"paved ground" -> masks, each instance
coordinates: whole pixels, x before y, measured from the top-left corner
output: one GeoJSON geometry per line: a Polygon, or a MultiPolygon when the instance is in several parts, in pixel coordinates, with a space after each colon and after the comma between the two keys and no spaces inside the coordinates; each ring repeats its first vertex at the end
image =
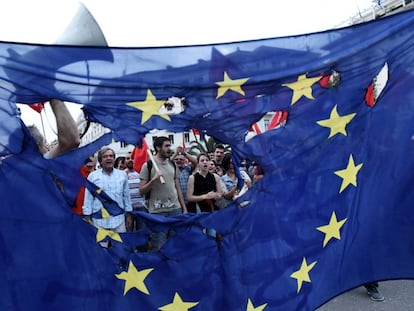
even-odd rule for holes
{"type": "Polygon", "coordinates": [[[321,307],[316,311],[345,311],[349,310],[356,311],[414,311],[414,280],[399,280],[395,281],[379,282],[379,287],[385,298],[385,301],[381,302],[375,302],[370,300],[364,287],[357,288],[343,294],[333,299],[321,307]]]}

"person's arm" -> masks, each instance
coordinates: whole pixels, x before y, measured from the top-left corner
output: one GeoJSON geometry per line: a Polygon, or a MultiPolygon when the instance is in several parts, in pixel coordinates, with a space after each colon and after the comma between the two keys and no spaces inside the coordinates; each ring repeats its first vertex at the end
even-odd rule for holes
{"type": "Polygon", "coordinates": [[[249,188],[252,186],[252,182],[250,176],[244,171],[240,171],[241,177],[242,177],[244,182],[248,189],[249,188]]]}
{"type": "Polygon", "coordinates": [[[222,185],[221,178],[216,174],[214,174],[214,176],[216,184],[216,191],[217,195],[216,199],[218,199],[222,198],[223,194],[222,189],[222,185]]]}
{"type": "Polygon", "coordinates": [[[194,170],[197,166],[197,159],[195,156],[191,155],[186,152],[185,152],[181,146],[178,146],[175,151],[171,158],[173,161],[177,155],[180,154],[184,155],[188,160],[191,164],[192,166],[192,170],[194,170]]]}
{"type": "Polygon", "coordinates": [[[124,171],[121,172],[125,173],[125,177],[123,185],[123,200],[125,215],[125,224],[126,228],[130,231],[132,231],[133,227],[133,218],[131,212],[132,212],[132,208],[130,192],[128,181],[127,173],[124,171]]]}
{"type": "Polygon", "coordinates": [[[179,201],[183,211],[183,213],[187,213],[188,212],[187,209],[183,195],[181,189],[179,181],[177,178],[174,179],[175,183],[175,187],[177,192],[178,198],[179,201]]]}
{"type": "Polygon", "coordinates": [[[132,207],[131,200],[130,191],[128,182],[128,178],[126,173],[122,171],[122,173],[125,173],[125,178],[123,184],[123,198],[124,208],[125,212],[130,212],[132,211],[132,207]]]}
{"type": "MultiPolygon", "coordinates": [[[[152,179],[150,175],[149,177],[148,167],[147,169],[147,163],[145,163],[142,168],[141,170],[140,177],[140,183],[139,190],[141,195],[144,196],[150,191],[155,182],[159,181],[158,180],[162,175],[162,173],[158,171],[155,171],[155,175],[152,179]]],[[[155,169],[154,167],[151,169],[155,169]]]]}
{"type": "Polygon", "coordinates": [[[58,143],[54,148],[50,150],[49,158],[53,158],[68,151],[76,148],[79,146],[80,142],[79,134],[77,126],[74,120],[64,102],[60,100],[56,99],[51,99],[50,102],[51,107],[56,119],[57,133],[57,137],[58,143]]]}
{"type": "MultiPolygon", "coordinates": [[[[193,194],[194,190],[194,174],[189,177],[187,188],[187,197],[188,201],[193,202],[199,202],[205,200],[215,200],[221,198],[221,194],[218,190],[217,192],[211,191],[205,194],[199,195],[195,195],[193,194]]],[[[216,185],[220,185],[220,180],[219,182],[218,177],[217,175],[216,181],[216,185]]]]}
{"type": "MultiPolygon", "coordinates": [[[[90,222],[92,221],[91,218],[93,204],[94,198],[93,196],[87,188],[85,186],[85,193],[83,205],[82,210],[82,212],[86,221],[90,222]]],[[[88,178],[89,180],[89,177],[88,178]]]]}
{"type": "Polygon", "coordinates": [[[187,200],[190,202],[196,202],[196,199],[195,201],[193,193],[194,191],[194,175],[190,175],[187,184],[187,200]]]}
{"type": "Polygon", "coordinates": [[[226,189],[224,193],[223,192],[223,197],[228,200],[233,200],[234,197],[237,191],[237,185],[232,188],[229,191],[229,186],[225,183],[224,176],[221,179],[225,185],[225,189],[226,189]]]}
{"type": "Polygon", "coordinates": [[[192,169],[193,170],[196,168],[198,163],[197,162],[197,158],[195,156],[191,155],[186,152],[183,152],[183,154],[189,161],[191,163],[192,169]]]}

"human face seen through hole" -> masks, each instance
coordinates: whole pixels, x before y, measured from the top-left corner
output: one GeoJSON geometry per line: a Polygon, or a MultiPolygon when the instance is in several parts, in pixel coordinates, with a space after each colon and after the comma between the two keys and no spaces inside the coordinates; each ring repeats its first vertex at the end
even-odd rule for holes
{"type": "Polygon", "coordinates": [[[111,170],[113,169],[115,160],[115,156],[112,150],[107,150],[104,154],[103,152],[101,163],[100,161],[101,167],[105,170],[111,170]]]}
{"type": "Polygon", "coordinates": [[[208,156],[206,155],[201,155],[198,160],[198,165],[200,170],[204,172],[208,172],[209,171],[210,163],[211,162],[208,156]]]}
{"type": "Polygon", "coordinates": [[[217,163],[221,163],[223,159],[224,155],[224,149],[217,148],[214,153],[214,157],[217,163]]]}
{"type": "Polygon", "coordinates": [[[216,173],[216,166],[215,162],[214,162],[210,160],[208,169],[210,173],[216,173]]]}
{"type": "Polygon", "coordinates": [[[125,163],[127,168],[131,170],[132,168],[133,170],[133,166],[134,162],[132,156],[131,158],[131,154],[128,154],[125,159],[125,163]]]}
{"type": "Polygon", "coordinates": [[[168,141],[164,141],[162,146],[158,152],[161,157],[161,158],[166,159],[170,157],[171,145],[172,144],[168,141]]]}
{"type": "Polygon", "coordinates": [[[185,157],[181,154],[180,154],[176,156],[174,160],[176,164],[179,168],[183,167],[185,163],[185,157]]]}

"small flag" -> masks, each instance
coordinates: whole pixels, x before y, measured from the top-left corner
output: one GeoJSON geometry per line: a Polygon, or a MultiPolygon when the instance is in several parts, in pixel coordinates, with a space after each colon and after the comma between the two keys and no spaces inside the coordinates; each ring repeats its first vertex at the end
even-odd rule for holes
{"type": "Polygon", "coordinates": [[[44,107],[44,103],[41,102],[37,103],[29,104],[29,107],[36,111],[36,112],[41,113],[41,111],[42,111],[44,107]]]}

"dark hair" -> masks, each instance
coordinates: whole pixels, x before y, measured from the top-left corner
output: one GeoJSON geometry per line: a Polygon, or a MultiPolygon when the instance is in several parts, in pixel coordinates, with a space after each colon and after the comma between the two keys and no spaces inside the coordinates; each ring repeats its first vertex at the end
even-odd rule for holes
{"type": "Polygon", "coordinates": [[[98,151],[98,162],[101,163],[102,161],[103,154],[109,150],[111,150],[115,158],[115,154],[114,150],[108,147],[105,147],[103,148],[98,151]]]}
{"type": "Polygon", "coordinates": [[[228,170],[231,163],[232,157],[232,155],[230,153],[226,153],[223,158],[222,163],[222,165],[225,171],[227,171],[228,170]]]}
{"type": "Polygon", "coordinates": [[[223,144],[216,144],[215,147],[215,151],[216,149],[220,149],[224,150],[225,148],[223,144]]]}
{"type": "Polygon", "coordinates": [[[161,137],[156,137],[153,144],[154,149],[156,153],[158,152],[157,147],[162,148],[163,145],[165,141],[170,141],[169,138],[168,138],[164,136],[159,136],[161,137]]]}
{"type": "Polygon", "coordinates": [[[199,153],[197,157],[197,161],[198,163],[200,159],[203,155],[204,156],[208,159],[210,160],[210,156],[209,158],[208,154],[204,153],[200,153],[200,155],[199,153]]]}
{"type": "Polygon", "coordinates": [[[126,157],[122,156],[119,157],[118,156],[115,160],[114,165],[115,168],[118,168],[118,166],[120,163],[124,163],[125,164],[126,157]]]}

